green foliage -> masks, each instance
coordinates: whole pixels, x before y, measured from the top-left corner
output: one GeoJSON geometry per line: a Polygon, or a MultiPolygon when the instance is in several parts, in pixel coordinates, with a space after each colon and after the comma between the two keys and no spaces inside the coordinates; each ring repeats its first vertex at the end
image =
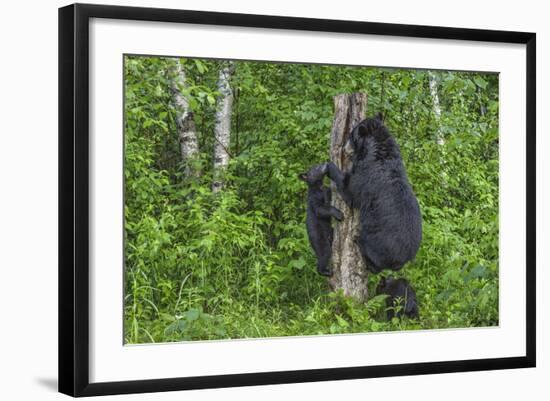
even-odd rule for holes
{"type": "MultiPolygon", "coordinates": [[[[181,59],[188,83],[181,89],[191,104],[199,136],[200,156],[196,162],[199,174],[187,177],[181,162],[170,88],[171,59],[152,57],[126,57],[125,68],[125,341],[129,343],[328,334],[498,325],[498,75],[460,72],[436,72],[442,113],[439,122],[434,114],[427,71],[378,68],[238,62],[232,80],[235,96],[232,118],[231,158],[223,192],[211,193],[213,135],[218,61],[181,59]],[[369,114],[383,110],[389,127],[399,143],[411,183],[419,199],[424,220],[422,245],[415,261],[408,264],[398,275],[409,279],[417,292],[421,318],[385,321],[385,296],[374,296],[364,305],[329,289],[325,279],[315,272],[315,259],[305,234],[305,187],[297,178],[297,174],[328,158],[329,136],[333,113],[332,96],[356,90],[369,94],[369,114]]],[[[369,290],[373,294],[379,277],[371,276],[369,290]]]]}

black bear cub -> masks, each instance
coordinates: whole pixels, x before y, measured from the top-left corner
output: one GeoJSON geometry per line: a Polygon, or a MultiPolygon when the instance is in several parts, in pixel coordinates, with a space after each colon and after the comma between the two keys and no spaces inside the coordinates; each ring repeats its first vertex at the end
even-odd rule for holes
{"type": "Polygon", "coordinates": [[[308,187],[306,219],[306,224],[309,240],[317,258],[317,269],[320,275],[331,276],[332,272],[330,267],[332,240],[333,240],[333,229],[331,225],[331,217],[341,221],[344,217],[341,211],[331,206],[331,189],[323,185],[323,179],[327,171],[327,163],[313,166],[307,173],[299,174],[299,178],[307,183],[308,187]]]}
{"type": "Polygon", "coordinates": [[[369,118],[359,123],[352,131],[345,149],[352,154],[352,171],[342,172],[332,161],[328,165],[328,175],[335,183],[339,193],[349,206],[360,211],[360,230],[356,242],[371,272],[378,273],[384,269],[399,270],[409,261],[414,258],[419,248],[422,236],[422,221],[418,202],[409,182],[398,145],[383,122],[381,113],[374,118],[369,118]]]}
{"type": "Polygon", "coordinates": [[[419,313],[418,310],[416,295],[414,290],[407,280],[402,278],[396,279],[390,276],[386,278],[382,277],[376,289],[376,294],[378,295],[385,294],[390,296],[386,299],[387,313],[387,319],[390,320],[395,316],[399,318],[404,314],[406,316],[410,318],[418,318],[419,313]]]}

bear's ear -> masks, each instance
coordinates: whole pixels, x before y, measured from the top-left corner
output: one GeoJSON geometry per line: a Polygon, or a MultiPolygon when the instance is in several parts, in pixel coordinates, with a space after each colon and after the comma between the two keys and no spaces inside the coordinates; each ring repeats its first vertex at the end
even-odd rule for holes
{"type": "Polygon", "coordinates": [[[382,112],[378,112],[375,117],[375,118],[381,122],[384,122],[384,116],[382,112]]]}
{"type": "Polygon", "coordinates": [[[307,179],[307,173],[302,173],[298,174],[298,179],[303,180],[301,181],[306,181],[307,179]]]}

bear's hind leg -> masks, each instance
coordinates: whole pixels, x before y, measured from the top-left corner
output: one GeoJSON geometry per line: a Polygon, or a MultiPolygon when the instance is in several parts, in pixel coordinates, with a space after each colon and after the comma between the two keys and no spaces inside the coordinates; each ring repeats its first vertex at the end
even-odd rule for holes
{"type": "Polygon", "coordinates": [[[355,242],[359,248],[360,252],[364,258],[366,264],[367,270],[374,274],[380,273],[384,268],[380,263],[380,259],[376,251],[374,251],[366,235],[362,229],[359,236],[354,239],[355,242]]]}
{"type": "Polygon", "coordinates": [[[319,274],[325,276],[329,277],[333,275],[331,267],[331,249],[330,238],[327,238],[325,245],[318,250],[317,255],[317,270],[319,274]]]}

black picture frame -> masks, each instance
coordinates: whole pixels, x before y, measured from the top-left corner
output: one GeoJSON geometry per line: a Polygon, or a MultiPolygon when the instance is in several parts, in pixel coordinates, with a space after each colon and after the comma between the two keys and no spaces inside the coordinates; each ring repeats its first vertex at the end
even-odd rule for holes
{"type": "Polygon", "coordinates": [[[536,34],[532,33],[333,20],[164,9],[78,4],[59,8],[59,391],[72,396],[87,396],[242,386],[410,375],[534,367],[536,363],[535,271],[536,217],[535,191],[536,97],[536,34]],[[95,383],[89,382],[89,221],[89,100],[89,22],[91,18],[150,21],[296,30],[477,41],[524,44],[526,48],[526,188],[526,355],[515,357],[373,366],[359,366],[340,368],[238,374],[95,383]]]}

